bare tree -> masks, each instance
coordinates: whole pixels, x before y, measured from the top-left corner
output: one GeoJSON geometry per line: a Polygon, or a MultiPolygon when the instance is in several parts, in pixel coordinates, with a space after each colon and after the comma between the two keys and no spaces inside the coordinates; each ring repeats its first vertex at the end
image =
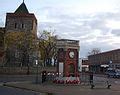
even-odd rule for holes
{"type": "Polygon", "coordinates": [[[98,54],[102,51],[98,48],[93,48],[93,50],[92,48],[90,52],[88,52],[88,55],[93,55],[98,54]]]}

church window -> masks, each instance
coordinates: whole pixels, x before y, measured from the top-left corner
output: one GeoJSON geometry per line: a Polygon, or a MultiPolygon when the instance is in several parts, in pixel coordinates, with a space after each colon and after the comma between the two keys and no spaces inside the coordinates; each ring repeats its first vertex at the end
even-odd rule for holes
{"type": "Polygon", "coordinates": [[[17,23],[15,23],[15,28],[17,28],[17,23]]]}
{"type": "Polygon", "coordinates": [[[22,23],[21,26],[22,30],[23,29],[25,28],[25,24],[22,23]]]}

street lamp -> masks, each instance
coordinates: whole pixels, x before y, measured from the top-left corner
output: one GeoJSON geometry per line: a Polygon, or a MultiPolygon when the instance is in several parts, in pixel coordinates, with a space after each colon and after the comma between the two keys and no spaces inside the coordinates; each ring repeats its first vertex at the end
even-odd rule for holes
{"type": "Polygon", "coordinates": [[[38,60],[35,60],[37,69],[36,74],[36,85],[38,82],[38,60]]]}

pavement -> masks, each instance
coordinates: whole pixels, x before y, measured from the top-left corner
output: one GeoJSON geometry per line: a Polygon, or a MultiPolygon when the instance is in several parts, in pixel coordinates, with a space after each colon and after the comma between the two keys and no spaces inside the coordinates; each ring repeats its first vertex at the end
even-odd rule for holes
{"type": "Polygon", "coordinates": [[[75,85],[60,84],[46,83],[40,84],[42,83],[36,84],[32,82],[28,81],[26,83],[26,81],[24,82],[12,82],[4,83],[3,85],[5,86],[17,88],[27,90],[38,92],[43,93],[48,93],[48,95],[97,95],[95,94],[100,95],[120,95],[120,85],[118,84],[119,85],[115,84],[112,84],[111,88],[109,89],[107,89],[105,85],[101,85],[97,86],[97,84],[93,90],[92,88],[91,90],[90,85],[81,85],[83,84],[75,85]]]}

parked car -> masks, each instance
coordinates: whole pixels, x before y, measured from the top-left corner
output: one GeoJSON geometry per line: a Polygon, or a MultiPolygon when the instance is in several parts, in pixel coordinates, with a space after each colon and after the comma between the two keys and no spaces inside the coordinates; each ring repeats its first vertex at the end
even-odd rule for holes
{"type": "Polygon", "coordinates": [[[116,70],[112,69],[111,70],[107,70],[106,73],[108,77],[120,78],[120,70],[116,70]]]}

